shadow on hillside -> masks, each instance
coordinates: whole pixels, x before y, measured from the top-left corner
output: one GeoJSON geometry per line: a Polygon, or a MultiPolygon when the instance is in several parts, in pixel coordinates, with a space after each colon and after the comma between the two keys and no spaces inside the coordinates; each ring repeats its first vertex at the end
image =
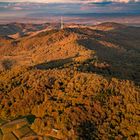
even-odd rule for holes
{"type": "Polygon", "coordinates": [[[115,61],[119,61],[121,59],[123,52],[120,52],[122,51],[116,48],[111,47],[107,47],[107,46],[100,43],[100,41],[104,41],[109,42],[108,40],[100,38],[96,39],[81,39],[77,41],[78,44],[82,46],[83,46],[88,49],[96,52],[96,54],[100,60],[105,61],[111,61],[109,60],[113,61],[111,60],[115,61]]]}
{"type": "Polygon", "coordinates": [[[92,122],[90,121],[85,121],[81,122],[77,129],[77,131],[78,135],[81,140],[93,140],[98,138],[97,135],[98,132],[97,131],[96,125],[92,122]]]}
{"type": "Polygon", "coordinates": [[[140,83],[140,75],[139,71],[140,69],[140,65],[136,66],[138,67],[134,69],[131,65],[131,67],[127,66],[124,66],[120,64],[120,65],[116,66],[106,63],[104,63],[100,62],[96,64],[98,65],[94,65],[94,64],[89,62],[89,60],[87,60],[87,61],[83,63],[85,64],[78,65],[80,66],[76,69],[81,72],[91,73],[95,73],[103,76],[107,78],[115,78],[123,80],[130,80],[134,82],[134,83],[139,85],[140,83]]]}
{"type": "Polygon", "coordinates": [[[63,68],[65,64],[67,64],[73,62],[73,58],[75,57],[71,57],[71,58],[64,59],[60,59],[51,61],[44,63],[39,64],[34,66],[34,68],[42,70],[52,69],[57,68],[63,68]]]}
{"type": "MultiPolygon", "coordinates": [[[[105,69],[104,69],[92,66],[90,67],[89,72],[96,72],[96,73],[104,76],[108,76],[115,77],[120,79],[131,80],[135,82],[136,83],[140,83],[140,72],[139,74],[140,68],[140,55],[138,51],[132,50],[134,48],[131,48],[131,55],[129,48],[126,50],[119,48],[115,48],[107,47],[107,46],[100,43],[100,42],[98,41],[103,40],[99,38],[98,40],[90,39],[91,40],[83,39],[78,41],[78,44],[83,46],[91,50],[93,50],[95,51],[98,58],[101,62],[106,62],[112,67],[105,69]]],[[[88,67],[89,69],[89,66],[88,67]]]]}
{"type": "Polygon", "coordinates": [[[113,77],[118,79],[127,80],[131,80],[135,82],[137,85],[140,81],[140,76],[139,72],[140,66],[137,66],[137,69],[132,68],[134,67],[123,66],[120,62],[120,65],[116,66],[115,66],[111,64],[105,63],[105,61],[99,61],[95,59],[96,58],[86,60],[83,62],[76,62],[72,59],[75,57],[71,57],[71,58],[55,60],[48,62],[39,64],[34,66],[34,68],[42,70],[54,69],[58,69],[69,68],[74,71],[77,71],[87,73],[95,73],[103,76],[107,78],[113,78],[113,77]]]}

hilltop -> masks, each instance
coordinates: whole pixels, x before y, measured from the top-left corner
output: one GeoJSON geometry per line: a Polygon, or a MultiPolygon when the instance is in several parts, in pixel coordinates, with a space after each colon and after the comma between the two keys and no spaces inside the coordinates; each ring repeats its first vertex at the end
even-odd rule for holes
{"type": "MultiPolygon", "coordinates": [[[[25,31],[25,35],[21,36],[17,38],[13,38],[8,35],[12,33],[5,34],[1,34],[0,41],[0,140],[10,136],[20,140],[25,139],[60,139],[64,140],[69,139],[80,139],[84,140],[105,139],[105,140],[112,139],[132,139],[136,140],[140,138],[139,119],[140,105],[139,107],[140,95],[140,90],[139,86],[140,80],[140,46],[140,28],[136,27],[128,26],[116,23],[103,23],[95,26],[84,26],[80,25],[68,26],[61,30],[57,28],[47,30],[43,28],[32,31],[32,35],[25,31]]],[[[22,30],[27,29],[27,25],[21,28],[22,30]]],[[[8,30],[3,32],[9,32],[9,28],[8,30]]],[[[19,33],[20,31],[15,32],[19,33]]]]}
{"type": "MultiPolygon", "coordinates": [[[[123,25],[116,23],[103,23],[98,25],[92,26],[82,26],[80,29],[80,26],[68,27],[62,30],[55,29],[39,32],[26,35],[17,39],[14,39],[7,36],[1,37],[0,52],[1,62],[5,60],[9,60],[14,61],[14,66],[21,66],[25,65],[30,66],[36,65],[40,63],[44,63],[56,60],[63,59],[73,58],[75,62],[76,59],[83,61],[90,59],[97,58],[100,63],[107,63],[110,67],[110,73],[115,77],[132,80],[139,83],[140,77],[138,72],[139,70],[139,64],[140,50],[139,46],[140,40],[139,41],[140,32],[140,28],[136,27],[131,27],[123,25]]],[[[27,28],[27,26],[23,25],[27,28]]]]}

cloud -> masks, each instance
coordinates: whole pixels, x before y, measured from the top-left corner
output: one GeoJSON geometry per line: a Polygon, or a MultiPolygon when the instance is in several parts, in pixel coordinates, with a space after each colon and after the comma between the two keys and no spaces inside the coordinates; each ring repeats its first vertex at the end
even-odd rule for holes
{"type": "Polygon", "coordinates": [[[10,9],[17,10],[23,10],[23,8],[21,7],[13,7],[10,9]]]}
{"type": "Polygon", "coordinates": [[[66,0],[0,0],[0,2],[31,2],[46,3],[55,3],[53,2],[58,3],[62,2],[65,3],[80,3],[78,2],[83,3],[87,3],[91,2],[95,3],[110,2],[123,3],[127,3],[132,2],[130,3],[135,2],[140,2],[140,0],[68,0],[70,1],[66,0]]]}
{"type": "Polygon", "coordinates": [[[140,3],[123,3],[125,2],[121,3],[119,3],[113,2],[115,3],[111,2],[112,3],[103,2],[105,3],[100,3],[96,4],[98,3],[93,3],[83,4],[81,8],[82,11],[87,10],[91,12],[100,13],[140,13],[140,3]]]}

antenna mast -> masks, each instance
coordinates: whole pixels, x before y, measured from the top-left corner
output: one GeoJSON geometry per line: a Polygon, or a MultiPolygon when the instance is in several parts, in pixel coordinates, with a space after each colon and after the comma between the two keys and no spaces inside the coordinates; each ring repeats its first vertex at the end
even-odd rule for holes
{"type": "Polygon", "coordinates": [[[61,17],[61,29],[63,29],[64,28],[63,17],[61,17]]]}

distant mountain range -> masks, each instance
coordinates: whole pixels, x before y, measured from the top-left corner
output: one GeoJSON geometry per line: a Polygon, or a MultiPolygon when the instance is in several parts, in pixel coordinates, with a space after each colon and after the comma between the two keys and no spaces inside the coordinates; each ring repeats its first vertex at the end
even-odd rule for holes
{"type": "Polygon", "coordinates": [[[30,17],[37,17],[35,16],[39,17],[54,16],[62,16],[77,17],[94,17],[99,18],[104,17],[108,18],[106,17],[110,18],[109,17],[111,18],[112,17],[116,18],[114,17],[129,17],[136,16],[140,16],[140,13],[135,12],[131,13],[71,13],[73,12],[69,13],[47,13],[43,12],[45,13],[34,13],[27,15],[30,17]]]}

